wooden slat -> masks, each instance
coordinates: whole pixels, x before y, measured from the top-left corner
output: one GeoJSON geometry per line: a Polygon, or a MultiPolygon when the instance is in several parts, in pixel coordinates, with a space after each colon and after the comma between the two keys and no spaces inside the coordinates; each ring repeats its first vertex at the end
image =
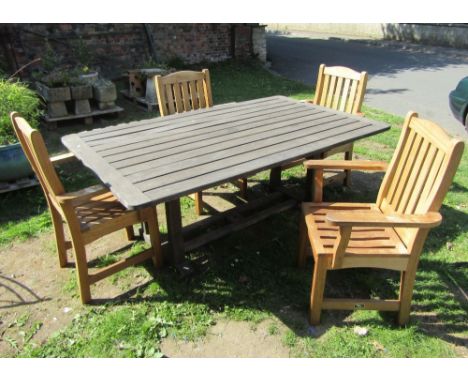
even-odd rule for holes
{"type": "Polygon", "coordinates": [[[426,180],[425,184],[421,192],[420,199],[421,203],[419,203],[419,206],[416,206],[415,212],[420,213],[424,211],[427,207],[425,203],[429,195],[433,188],[433,186],[441,168],[445,158],[445,154],[442,150],[438,150],[435,156],[435,158],[426,180]]]}
{"type": "Polygon", "coordinates": [[[330,80],[330,76],[326,75],[324,75],[323,86],[320,99],[318,104],[322,106],[326,106],[327,99],[329,88],[330,80]]]}
{"type": "MultiPolygon", "coordinates": [[[[335,119],[330,119],[322,124],[323,119],[316,122],[310,121],[301,122],[296,125],[288,125],[287,121],[279,125],[270,125],[275,127],[271,130],[261,131],[256,130],[250,134],[243,134],[223,136],[200,142],[192,142],[187,145],[172,147],[166,150],[151,149],[149,153],[138,155],[138,151],[133,152],[129,155],[121,155],[116,158],[108,158],[109,162],[116,168],[121,169],[124,175],[132,174],[147,168],[153,168],[157,166],[170,164],[176,162],[180,165],[185,164],[189,159],[195,158],[197,163],[204,159],[200,156],[205,155],[220,153],[219,155],[228,157],[230,152],[237,155],[241,154],[257,143],[259,148],[279,142],[318,133],[325,131],[332,131],[326,128],[332,124],[336,124],[337,128],[343,126],[345,122],[343,119],[336,120],[336,116],[335,119]],[[324,126],[312,133],[310,129],[311,125],[318,126],[319,124],[324,126]]],[[[350,128],[358,126],[362,126],[361,122],[355,122],[355,125],[349,124],[350,128]]],[[[268,124],[263,126],[268,127],[268,124]]]]}
{"type": "Polygon", "coordinates": [[[184,107],[184,110],[187,112],[191,110],[190,96],[189,91],[188,84],[187,82],[183,82],[182,84],[181,82],[181,89],[184,107]]]}
{"type": "MultiPolygon", "coordinates": [[[[295,159],[308,156],[320,151],[323,146],[330,148],[336,144],[336,137],[332,137],[315,142],[315,146],[311,143],[285,151],[272,154],[271,155],[241,163],[236,166],[225,168],[181,181],[176,183],[171,183],[161,187],[165,182],[161,182],[155,181],[151,187],[155,186],[156,188],[151,190],[145,191],[146,196],[155,201],[165,201],[168,195],[185,195],[201,188],[205,189],[213,185],[222,183],[234,177],[242,177],[277,166],[295,159]]],[[[375,130],[372,128],[364,128],[360,131],[363,136],[374,134],[375,130]]],[[[356,135],[349,133],[343,133],[339,139],[350,140],[356,135]]]]}
{"type": "Polygon", "coordinates": [[[198,95],[197,90],[196,82],[194,81],[190,81],[189,84],[190,93],[192,106],[193,109],[198,109],[199,107],[198,95]]]}
{"type": "Polygon", "coordinates": [[[399,300],[387,300],[365,299],[354,299],[328,298],[324,298],[322,308],[328,310],[370,310],[393,311],[398,311],[400,306],[399,300]]]}
{"type": "Polygon", "coordinates": [[[413,131],[410,131],[404,143],[403,142],[404,146],[402,152],[396,165],[396,169],[392,171],[393,178],[391,179],[389,188],[386,194],[386,198],[389,204],[392,204],[396,194],[396,190],[399,185],[400,177],[394,176],[393,172],[396,174],[402,173],[406,165],[409,156],[411,152],[411,148],[413,143],[416,136],[413,131]]]}
{"type": "Polygon", "coordinates": [[[167,103],[169,113],[171,114],[175,113],[174,100],[173,93],[171,85],[165,85],[164,88],[165,95],[167,103]]]}
{"type": "Polygon", "coordinates": [[[346,78],[344,85],[343,91],[341,97],[340,103],[338,109],[339,110],[344,112],[345,111],[346,111],[347,98],[348,98],[351,80],[348,78],[346,78]]]}
{"type": "MultiPolygon", "coordinates": [[[[303,147],[314,142],[319,142],[323,140],[332,139],[341,134],[351,134],[355,130],[365,129],[367,126],[361,122],[356,122],[348,124],[333,122],[326,126],[320,127],[314,135],[307,129],[303,129],[287,134],[283,134],[264,139],[262,141],[246,143],[232,147],[223,148],[211,153],[196,156],[188,159],[166,164],[164,167],[158,168],[151,163],[145,163],[132,168],[132,175],[127,176],[133,182],[138,182],[138,186],[142,189],[147,189],[144,183],[149,176],[153,180],[158,176],[163,176],[167,174],[171,176],[172,180],[184,178],[189,175],[193,177],[199,174],[203,174],[239,164],[247,163],[252,160],[288,150],[299,150],[303,147]],[[150,169],[146,169],[149,164],[150,169]],[[145,167],[144,171],[140,170],[145,167]]],[[[229,142],[226,142],[225,146],[229,146],[229,142]]],[[[154,183],[151,179],[149,183],[154,183]]],[[[123,174],[126,171],[121,170],[123,174]]]]}
{"type": "Polygon", "coordinates": [[[332,107],[333,109],[338,110],[338,105],[339,103],[342,90],[343,82],[343,77],[338,77],[338,82],[337,80],[336,88],[334,91],[332,107]]]}
{"type": "Polygon", "coordinates": [[[332,76],[330,79],[330,85],[329,83],[328,93],[325,105],[327,107],[332,107],[332,105],[335,89],[337,78],[338,77],[332,76]]]}
{"type": "Polygon", "coordinates": [[[147,126],[149,122],[152,128],[171,125],[175,122],[173,121],[181,122],[195,119],[206,118],[208,112],[210,116],[225,112],[231,110],[238,110],[244,108],[258,107],[264,105],[274,102],[284,104],[284,102],[281,98],[281,96],[275,96],[241,102],[241,104],[233,102],[224,104],[217,105],[208,111],[206,110],[191,110],[190,114],[174,115],[168,115],[164,118],[155,118],[118,124],[101,128],[96,128],[92,130],[80,132],[79,135],[88,142],[91,137],[99,138],[100,135],[112,132],[121,131],[122,134],[127,134],[140,126],[147,126]]]}
{"type": "Polygon", "coordinates": [[[417,181],[414,187],[414,191],[411,196],[407,204],[406,208],[405,213],[412,214],[414,213],[419,201],[422,200],[421,197],[424,187],[427,182],[429,173],[431,168],[432,168],[437,151],[437,148],[433,145],[431,145],[424,159],[421,170],[418,177],[417,181]]]}
{"type": "Polygon", "coordinates": [[[185,111],[184,108],[180,86],[178,83],[176,83],[172,85],[176,107],[176,111],[179,113],[185,111]]]}
{"type": "Polygon", "coordinates": [[[427,140],[423,140],[419,151],[412,167],[411,173],[402,194],[400,201],[396,210],[399,213],[405,213],[410,199],[414,194],[418,194],[421,190],[415,189],[416,181],[424,176],[421,172],[421,168],[424,161],[427,155],[429,148],[429,143],[427,140]]]}
{"type": "Polygon", "coordinates": [[[345,111],[349,113],[352,113],[353,108],[356,96],[358,89],[358,81],[354,80],[351,85],[351,89],[349,94],[345,111]]]}
{"type": "Polygon", "coordinates": [[[265,115],[245,119],[237,120],[233,122],[213,123],[201,130],[193,130],[186,132],[169,135],[161,134],[158,138],[148,139],[143,142],[139,141],[134,143],[130,142],[127,145],[112,149],[99,152],[103,157],[112,162],[146,154],[156,152],[163,156],[172,149],[176,148],[178,152],[191,150],[198,147],[207,146],[221,142],[241,137],[253,136],[267,131],[270,125],[272,130],[293,125],[297,123],[319,119],[324,122],[343,119],[339,116],[334,116],[326,115],[325,117],[313,116],[305,111],[292,110],[279,114],[274,123],[268,124],[265,120],[265,115]]]}
{"type": "Polygon", "coordinates": [[[202,81],[198,80],[200,81],[196,81],[197,92],[199,97],[199,106],[200,108],[204,108],[207,106],[205,98],[203,85],[202,81]]]}
{"type": "MultiPolygon", "coordinates": [[[[278,99],[270,99],[262,103],[250,103],[239,105],[239,107],[231,107],[227,108],[217,107],[210,108],[209,110],[195,110],[179,115],[174,114],[163,118],[156,118],[141,122],[130,124],[123,126],[119,125],[110,128],[98,129],[100,134],[89,135],[85,132],[78,134],[91,146],[104,145],[98,149],[116,145],[121,146],[123,136],[126,141],[130,137],[145,139],[145,134],[154,134],[155,130],[172,133],[180,129],[187,129],[187,126],[192,126],[200,123],[216,121],[220,121],[227,118],[236,119],[236,116],[243,116],[249,113],[255,113],[264,110],[270,106],[272,110],[277,106],[284,106],[287,104],[278,99]],[[180,117],[174,120],[169,117],[180,117]]],[[[298,106],[289,102],[290,107],[298,106]]],[[[300,104],[302,108],[308,106],[300,104]]]]}
{"type": "Polygon", "coordinates": [[[126,268],[137,264],[149,259],[153,256],[152,249],[147,249],[136,255],[132,257],[119,260],[114,263],[107,266],[99,270],[94,273],[89,275],[89,282],[92,284],[97,282],[117,272],[126,268]]]}

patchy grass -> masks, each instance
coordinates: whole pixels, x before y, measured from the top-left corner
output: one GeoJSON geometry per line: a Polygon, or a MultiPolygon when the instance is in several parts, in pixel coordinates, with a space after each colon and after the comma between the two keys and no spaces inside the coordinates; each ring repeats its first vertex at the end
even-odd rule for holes
{"type": "MultiPolygon", "coordinates": [[[[411,325],[403,328],[394,325],[394,314],[371,312],[324,312],[320,327],[309,328],[306,320],[311,276],[311,264],[305,269],[295,268],[299,211],[288,211],[270,218],[267,225],[262,223],[236,233],[190,253],[196,271],[190,278],[182,278],[171,268],[166,268],[123,301],[85,309],[85,313],[75,317],[73,324],[57,333],[43,344],[36,344],[32,336],[23,344],[15,344],[18,356],[35,357],[160,357],[160,342],[167,336],[188,340],[193,340],[204,336],[211,325],[221,319],[249,321],[254,325],[268,318],[275,317],[275,323],[268,328],[268,334],[274,335],[298,357],[449,357],[466,355],[467,325],[467,303],[462,291],[467,289],[468,234],[467,194],[468,180],[468,150],[442,208],[444,223],[432,231],[426,243],[416,281],[411,325]],[[353,332],[355,326],[367,327],[368,335],[361,337],[353,332]]],[[[225,63],[211,67],[215,103],[244,100],[281,93],[296,98],[311,98],[312,88],[275,76],[254,64],[225,63]]],[[[0,246],[4,247],[51,229],[45,203],[38,188],[0,196],[0,246]]],[[[327,291],[331,296],[394,297],[398,291],[398,273],[365,269],[333,271],[327,281],[327,291]]],[[[402,119],[370,108],[365,108],[366,117],[388,122],[393,126],[388,132],[357,142],[355,152],[358,157],[385,160],[390,159],[399,136],[402,119]]],[[[371,201],[375,198],[381,176],[356,173],[354,188],[328,187],[325,191],[328,200],[371,201]]],[[[71,164],[60,175],[71,174],[63,180],[68,188],[76,189],[97,181],[92,175],[71,164]]],[[[283,181],[287,186],[301,188],[305,171],[298,167],[284,172],[283,181]]],[[[142,272],[143,268],[135,267],[112,280],[127,289],[134,275],[142,272]]],[[[59,132],[44,132],[51,151],[60,151],[59,132]]],[[[194,220],[192,200],[184,198],[181,204],[184,220],[194,220]]],[[[269,172],[263,172],[252,178],[260,184],[253,192],[260,192],[269,172]]],[[[70,282],[63,286],[67,293],[76,294],[74,275],[70,271],[70,282]]],[[[127,118],[139,119],[148,115],[132,110],[129,102],[127,118]]],[[[66,132],[78,129],[71,125],[66,132]]]]}

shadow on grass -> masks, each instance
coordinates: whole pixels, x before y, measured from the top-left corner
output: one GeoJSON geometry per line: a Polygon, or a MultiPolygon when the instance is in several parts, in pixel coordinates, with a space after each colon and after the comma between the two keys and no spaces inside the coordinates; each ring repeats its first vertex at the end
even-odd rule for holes
{"type": "MultiPolygon", "coordinates": [[[[94,303],[126,304],[160,302],[201,304],[208,307],[211,311],[226,314],[229,319],[256,320],[271,314],[279,319],[299,337],[311,336],[311,330],[307,322],[307,314],[313,261],[309,261],[305,269],[298,269],[295,264],[297,245],[299,213],[297,209],[271,217],[267,221],[226,237],[189,254],[195,270],[192,275],[183,277],[170,267],[155,273],[155,279],[112,300],[98,300],[94,303]]],[[[467,328],[466,321],[467,309],[465,297],[453,279],[463,286],[466,282],[461,262],[449,265],[442,260],[432,259],[430,253],[443,249],[447,241],[455,241],[458,236],[464,235],[468,226],[467,214],[449,207],[443,206],[444,222],[442,226],[432,231],[421,259],[415,286],[410,326],[427,335],[439,338],[458,346],[466,346],[466,341],[462,337],[467,328]],[[456,224],[460,225],[463,229],[456,228],[456,224]]],[[[329,272],[325,294],[329,297],[382,298],[398,298],[399,272],[370,269],[349,269],[329,272]]],[[[312,329],[314,337],[320,337],[332,327],[348,327],[356,324],[382,327],[388,329],[397,329],[395,322],[396,313],[383,312],[370,318],[350,318],[351,311],[324,311],[322,318],[322,325],[312,329]]],[[[354,200],[376,195],[376,189],[365,195],[353,189],[342,192],[340,200],[354,200]]],[[[356,173],[355,182],[369,182],[369,177],[362,178],[356,173]]],[[[333,196],[335,186],[327,187],[327,196],[333,196]]],[[[376,183],[380,176],[373,174],[376,183]]]]}

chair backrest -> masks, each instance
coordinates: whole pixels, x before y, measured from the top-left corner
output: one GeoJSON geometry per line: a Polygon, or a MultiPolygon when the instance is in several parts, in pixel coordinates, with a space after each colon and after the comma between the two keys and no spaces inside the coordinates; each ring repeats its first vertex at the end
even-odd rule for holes
{"type": "Polygon", "coordinates": [[[181,71],[170,74],[163,77],[159,75],[155,75],[155,87],[161,116],[164,116],[202,108],[207,108],[213,106],[210,77],[208,69],[204,69],[200,72],[192,71],[181,71]]]}
{"type": "Polygon", "coordinates": [[[21,117],[17,112],[12,112],[10,116],[15,132],[26,156],[32,167],[39,181],[48,200],[51,200],[57,207],[59,204],[56,199],[56,195],[60,195],[64,193],[64,188],[50,160],[48,152],[43,139],[39,131],[32,128],[25,119],[21,117]]]}
{"type": "MultiPolygon", "coordinates": [[[[412,214],[423,214],[427,212],[435,212],[439,210],[451,184],[462,156],[464,145],[463,141],[449,136],[441,127],[430,121],[419,118],[415,112],[409,112],[405,120],[398,145],[381,186],[377,200],[377,206],[385,213],[412,214]]],[[[416,228],[400,229],[396,231],[407,246],[411,245],[417,232],[416,228]]]]}
{"type": "Polygon", "coordinates": [[[324,64],[320,64],[314,102],[315,104],[331,108],[340,111],[356,114],[360,112],[367,84],[367,74],[365,71],[360,73],[349,68],[340,66],[326,67],[324,64]]]}

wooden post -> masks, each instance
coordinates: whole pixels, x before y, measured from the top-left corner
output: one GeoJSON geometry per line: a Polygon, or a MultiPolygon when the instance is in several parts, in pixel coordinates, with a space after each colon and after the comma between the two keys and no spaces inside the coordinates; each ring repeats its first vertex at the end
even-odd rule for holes
{"type": "Polygon", "coordinates": [[[180,206],[180,199],[178,198],[171,201],[165,203],[166,215],[168,234],[168,239],[170,251],[168,262],[175,265],[182,263],[184,259],[184,244],[182,232],[182,224],[180,206]]]}

